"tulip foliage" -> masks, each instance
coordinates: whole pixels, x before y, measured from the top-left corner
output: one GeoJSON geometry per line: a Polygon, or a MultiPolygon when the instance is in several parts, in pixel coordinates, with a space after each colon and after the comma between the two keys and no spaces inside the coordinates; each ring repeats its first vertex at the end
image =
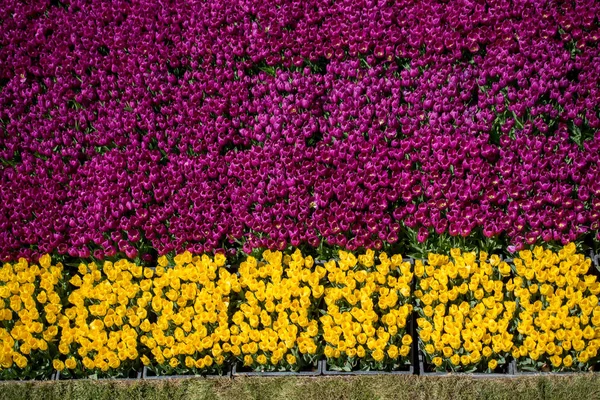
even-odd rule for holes
{"type": "Polygon", "coordinates": [[[65,0],[28,2],[4,0],[0,12],[0,260],[35,259],[47,253],[98,260],[120,258],[149,260],[173,254],[252,251],[255,247],[281,251],[289,246],[339,246],[354,251],[400,243],[404,255],[413,247],[442,237],[473,238],[490,248],[512,246],[517,250],[543,241],[561,245],[576,241],[597,246],[600,220],[600,24],[600,3],[592,0],[534,2],[523,0],[473,1],[351,0],[328,2],[313,0],[175,1],[159,5],[150,2],[65,0]]]}

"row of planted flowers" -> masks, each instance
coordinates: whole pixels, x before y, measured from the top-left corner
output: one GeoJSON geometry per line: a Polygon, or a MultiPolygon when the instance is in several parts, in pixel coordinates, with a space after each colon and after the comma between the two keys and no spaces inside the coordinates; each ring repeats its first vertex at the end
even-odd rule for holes
{"type": "Polygon", "coordinates": [[[556,252],[539,247],[521,252],[512,260],[502,260],[499,256],[453,249],[448,255],[430,254],[427,260],[410,260],[371,251],[357,256],[340,250],[338,259],[318,262],[296,250],[293,254],[265,251],[260,259],[249,256],[236,268],[227,267],[225,255],[195,256],[187,252],[171,258],[160,257],[156,268],[143,267],[125,259],[100,265],[90,261],[70,270],[45,255],[34,265],[23,260],[5,264],[0,271],[0,376],[5,379],[48,378],[54,369],[66,377],[106,376],[125,377],[144,366],[157,375],[224,373],[233,362],[240,368],[258,371],[295,371],[313,368],[323,356],[332,370],[397,370],[411,364],[414,345],[417,339],[425,362],[433,371],[490,372],[505,369],[512,358],[522,370],[589,370],[597,363],[600,343],[600,285],[590,270],[591,260],[580,254],[572,243],[556,252]],[[411,331],[413,310],[418,314],[416,332],[411,331]]]}

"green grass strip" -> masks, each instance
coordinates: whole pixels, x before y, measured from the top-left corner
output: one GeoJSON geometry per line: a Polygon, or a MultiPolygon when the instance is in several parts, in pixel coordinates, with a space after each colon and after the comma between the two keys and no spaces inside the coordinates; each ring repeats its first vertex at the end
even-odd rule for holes
{"type": "Polygon", "coordinates": [[[553,399],[562,400],[572,398],[589,400],[600,399],[600,376],[595,374],[580,374],[567,376],[528,376],[494,379],[483,379],[464,376],[439,377],[399,376],[307,377],[268,377],[207,379],[199,378],[164,380],[103,381],[83,380],[52,382],[10,382],[0,383],[0,399],[57,400],[84,399],[105,400],[123,400],[254,399],[284,399],[313,400],[346,399],[368,400],[383,399],[407,400],[460,399],[513,400],[553,399]]]}

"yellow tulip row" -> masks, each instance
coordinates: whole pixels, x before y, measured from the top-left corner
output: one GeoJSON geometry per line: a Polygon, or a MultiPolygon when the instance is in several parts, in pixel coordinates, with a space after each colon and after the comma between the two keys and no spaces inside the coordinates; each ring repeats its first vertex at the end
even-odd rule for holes
{"type": "Polygon", "coordinates": [[[597,295],[600,289],[595,277],[587,274],[591,261],[576,253],[572,244],[557,253],[539,248],[521,253],[510,264],[496,256],[453,249],[449,255],[430,254],[427,260],[411,262],[397,255],[367,251],[359,256],[341,250],[336,260],[317,263],[297,250],[293,254],[265,251],[260,259],[248,256],[235,273],[226,267],[225,256],[191,255],[188,251],[172,258],[160,257],[154,270],[126,260],[83,263],[76,269],[66,268],[45,255],[34,265],[25,260],[4,264],[0,271],[0,377],[10,379],[43,377],[54,369],[67,376],[125,376],[143,364],[158,374],[221,372],[230,361],[238,360],[243,367],[261,371],[296,370],[313,365],[324,355],[332,369],[392,370],[410,363],[413,337],[409,328],[413,309],[418,312],[418,340],[426,360],[434,369],[448,371],[493,371],[513,356],[524,369],[587,369],[596,361],[600,339],[600,312],[597,295]]]}

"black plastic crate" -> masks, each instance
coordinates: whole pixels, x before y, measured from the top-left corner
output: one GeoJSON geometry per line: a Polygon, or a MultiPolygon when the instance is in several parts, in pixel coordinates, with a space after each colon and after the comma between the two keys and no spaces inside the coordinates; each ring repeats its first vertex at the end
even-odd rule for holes
{"type": "Polygon", "coordinates": [[[41,377],[32,378],[20,379],[8,379],[0,380],[0,383],[4,384],[11,383],[17,383],[36,382],[51,381],[56,380],[56,377],[57,371],[53,370],[48,374],[41,377]]]}
{"type": "Polygon", "coordinates": [[[515,362],[515,375],[520,376],[563,376],[578,375],[591,373],[596,374],[600,373],[598,370],[592,371],[566,371],[562,372],[548,371],[530,371],[522,370],[515,362]]]}
{"type": "Polygon", "coordinates": [[[363,371],[365,370],[348,371],[328,370],[327,365],[327,360],[321,360],[322,366],[323,375],[413,375],[415,372],[413,364],[407,365],[405,369],[401,369],[389,371],[381,371],[375,370],[363,371]]]}
{"type": "Polygon", "coordinates": [[[417,363],[415,362],[416,350],[416,342],[414,332],[415,321],[414,314],[409,319],[409,328],[407,333],[410,334],[413,339],[411,346],[411,350],[408,357],[410,361],[410,364],[403,365],[396,369],[388,371],[386,370],[362,370],[342,371],[329,369],[327,363],[327,359],[321,360],[321,367],[323,375],[413,375],[416,373],[415,366],[417,363]]]}
{"type": "Polygon", "coordinates": [[[298,371],[268,371],[270,372],[253,371],[243,367],[239,362],[234,364],[232,370],[232,375],[235,376],[297,376],[317,376],[322,375],[322,367],[321,362],[317,361],[316,365],[313,365],[314,368],[310,370],[307,369],[298,371]]]}
{"type": "Polygon", "coordinates": [[[600,362],[592,365],[593,370],[583,371],[544,371],[538,370],[534,371],[522,369],[519,365],[515,360],[515,374],[522,376],[535,375],[550,376],[554,375],[563,376],[575,375],[586,374],[600,374],[600,362]]]}
{"type": "Polygon", "coordinates": [[[142,379],[142,371],[133,371],[126,377],[120,377],[116,378],[112,377],[96,377],[93,375],[86,377],[66,377],[59,372],[61,371],[56,371],[53,375],[52,380],[83,380],[87,379],[98,380],[115,380],[124,381],[142,379]]]}
{"type": "Polygon", "coordinates": [[[502,371],[490,373],[477,372],[473,373],[461,372],[438,372],[426,361],[426,357],[422,351],[419,351],[419,375],[430,376],[463,376],[477,378],[506,378],[515,377],[515,364],[513,360],[509,360],[502,370],[502,371]]]}
{"type": "MultiPolygon", "coordinates": [[[[382,370],[380,371],[376,370],[362,371],[364,370],[344,371],[332,370],[327,367],[327,359],[321,360],[323,375],[377,375],[381,374],[398,375],[411,375],[415,374],[415,365],[417,365],[416,359],[417,347],[417,342],[415,336],[416,328],[416,314],[414,310],[408,318],[407,325],[407,332],[413,339],[409,356],[410,364],[402,366],[398,369],[389,371],[382,370]]],[[[413,287],[414,285],[414,279],[413,281],[413,287]]]]}
{"type": "Polygon", "coordinates": [[[193,378],[231,378],[231,368],[228,367],[223,370],[223,374],[195,374],[173,375],[158,375],[151,371],[148,367],[144,366],[141,377],[143,379],[151,380],[170,379],[193,378]]]}

